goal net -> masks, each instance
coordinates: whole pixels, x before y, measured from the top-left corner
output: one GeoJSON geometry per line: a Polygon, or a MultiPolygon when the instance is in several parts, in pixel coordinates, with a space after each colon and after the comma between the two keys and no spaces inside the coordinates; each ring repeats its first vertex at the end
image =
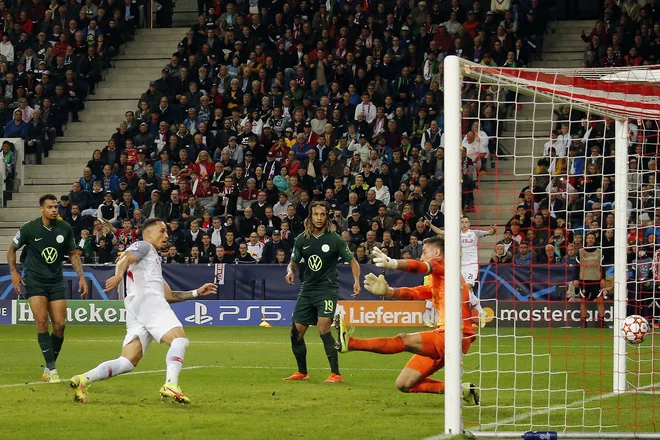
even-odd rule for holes
{"type": "MultiPolygon", "coordinates": [[[[518,438],[527,431],[557,431],[560,438],[636,438],[633,433],[645,433],[643,438],[659,438],[660,406],[660,343],[652,329],[660,320],[660,190],[657,182],[660,109],[660,69],[505,69],[448,58],[445,62],[445,170],[460,161],[460,174],[445,177],[446,237],[460,236],[457,212],[461,210],[471,219],[472,229],[486,230],[496,224],[498,233],[479,241],[480,270],[476,290],[489,321],[462,360],[463,381],[477,383],[482,399],[479,407],[463,407],[459,419],[451,416],[458,399],[449,388],[446,403],[446,433],[457,433],[457,419],[463,430],[478,438],[518,438]],[[634,346],[625,342],[622,331],[623,319],[632,314],[644,316],[651,328],[644,342],[634,346]],[[457,211],[448,211],[451,197],[461,197],[457,211]]],[[[458,359],[453,341],[461,336],[447,334],[447,376],[458,359]]],[[[447,274],[455,272],[460,263],[447,260],[447,274]]],[[[446,243],[449,256],[459,243],[451,240],[446,243]]],[[[447,302],[447,322],[449,326],[450,310],[458,304],[447,302]]],[[[448,278],[447,292],[455,280],[448,278]]]]}

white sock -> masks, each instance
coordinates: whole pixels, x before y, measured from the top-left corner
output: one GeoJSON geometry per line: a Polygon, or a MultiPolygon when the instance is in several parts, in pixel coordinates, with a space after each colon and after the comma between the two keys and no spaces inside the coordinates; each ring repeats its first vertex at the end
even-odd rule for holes
{"type": "Polygon", "coordinates": [[[485,313],[482,307],[481,307],[479,299],[474,294],[471,290],[470,293],[470,303],[473,307],[475,309],[478,311],[479,315],[483,315],[485,313]]]}
{"type": "Polygon", "coordinates": [[[172,342],[166,356],[166,383],[178,384],[178,378],[182,368],[182,363],[190,341],[186,338],[175,338],[172,342]]]}
{"type": "Polygon", "coordinates": [[[119,358],[101,363],[100,365],[84,374],[90,383],[93,382],[107,379],[111,377],[126,373],[132,370],[134,366],[127,358],[120,356],[119,358]]]}

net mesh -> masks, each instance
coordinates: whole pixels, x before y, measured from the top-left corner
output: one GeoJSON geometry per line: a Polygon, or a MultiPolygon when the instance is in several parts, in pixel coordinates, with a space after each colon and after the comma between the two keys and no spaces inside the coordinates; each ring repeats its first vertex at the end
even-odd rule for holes
{"type": "Polygon", "coordinates": [[[463,207],[474,229],[488,230],[493,225],[498,226],[496,235],[479,239],[479,281],[475,287],[489,321],[464,359],[465,379],[478,381],[483,404],[462,410],[466,429],[477,431],[513,431],[547,429],[559,431],[655,431],[660,420],[660,365],[660,351],[652,328],[659,320],[660,258],[660,195],[656,181],[660,111],[660,70],[650,68],[628,69],[587,69],[565,70],[505,69],[466,62],[462,63],[463,207]],[[648,319],[651,329],[644,343],[626,348],[626,393],[613,391],[615,369],[614,346],[622,331],[613,327],[614,290],[620,286],[627,294],[627,315],[638,314],[648,319]],[[614,185],[625,185],[628,191],[627,230],[615,230],[614,185]],[[627,280],[615,280],[615,234],[627,234],[627,280]],[[615,170],[615,144],[628,149],[628,173],[619,177],[615,170]],[[627,120],[628,140],[617,143],[616,121],[627,120]]]}

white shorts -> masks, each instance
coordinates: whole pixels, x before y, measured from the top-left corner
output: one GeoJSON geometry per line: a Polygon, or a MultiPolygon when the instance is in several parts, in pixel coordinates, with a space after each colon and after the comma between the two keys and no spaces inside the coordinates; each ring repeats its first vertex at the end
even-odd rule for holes
{"type": "Polygon", "coordinates": [[[146,299],[131,297],[125,298],[126,312],[126,324],[127,330],[123,345],[124,347],[137,338],[141,341],[143,355],[150,344],[154,340],[160,343],[163,336],[172,329],[183,326],[165,299],[146,299]]]}
{"type": "Polygon", "coordinates": [[[478,279],[479,268],[478,264],[470,264],[466,265],[461,265],[461,274],[464,279],[466,284],[473,286],[478,279]]]}

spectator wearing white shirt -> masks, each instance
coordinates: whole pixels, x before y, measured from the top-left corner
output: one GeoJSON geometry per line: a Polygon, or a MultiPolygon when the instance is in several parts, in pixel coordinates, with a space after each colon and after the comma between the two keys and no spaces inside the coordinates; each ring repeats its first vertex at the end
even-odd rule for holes
{"type": "Polygon", "coordinates": [[[28,105],[27,100],[24,98],[20,98],[18,102],[19,106],[17,110],[17,111],[21,111],[22,119],[26,123],[31,121],[33,117],[34,111],[34,109],[28,105]]]}
{"type": "Polygon", "coordinates": [[[259,240],[259,238],[256,232],[252,232],[249,237],[247,245],[247,249],[248,253],[258,261],[262,260],[265,244],[259,240]]]}
{"type": "Polygon", "coordinates": [[[354,119],[358,121],[358,115],[363,114],[366,120],[370,125],[376,117],[377,113],[377,109],[375,105],[370,102],[370,96],[368,92],[364,92],[362,96],[362,102],[356,106],[355,114],[354,119]]]}
{"type": "Polygon", "coordinates": [[[476,137],[474,132],[470,130],[465,136],[462,141],[461,146],[465,148],[467,157],[471,159],[474,164],[478,173],[482,167],[482,161],[484,161],[488,154],[488,147],[487,142],[484,144],[481,140],[476,137]]]}
{"type": "Polygon", "coordinates": [[[14,60],[14,48],[12,44],[9,40],[7,33],[3,33],[2,40],[0,43],[0,56],[2,57],[2,61],[6,62],[10,65],[14,60]]]}
{"type": "MultiPolygon", "coordinates": [[[[554,145],[558,157],[567,157],[569,147],[572,141],[572,137],[569,131],[569,123],[562,123],[560,130],[556,137],[556,141],[554,145]]],[[[545,147],[544,149],[544,155],[545,153],[545,147]]],[[[549,157],[549,154],[545,155],[549,157]]],[[[548,148],[548,153],[550,151],[548,148]]]]}
{"type": "Polygon", "coordinates": [[[389,188],[385,186],[381,177],[377,177],[375,182],[375,186],[369,189],[375,191],[376,195],[376,199],[383,203],[384,205],[388,205],[390,201],[391,197],[390,195],[389,188]]]}
{"type": "Polygon", "coordinates": [[[288,201],[288,195],[283,192],[279,194],[279,202],[273,206],[273,215],[278,217],[283,221],[287,216],[287,212],[288,206],[292,203],[288,201]]]}
{"type": "Polygon", "coordinates": [[[551,139],[547,142],[544,145],[544,154],[543,152],[544,157],[550,157],[550,153],[553,148],[558,153],[559,153],[558,149],[558,145],[557,138],[558,134],[556,130],[553,130],[551,134],[551,139]]]}
{"type": "Polygon", "coordinates": [[[367,141],[367,137],[361,137],[358,142],[353,142],[349,145],[348,150],[352,152],[360,154],[360,160],[363,165],[369,161],[370,155],[371,146],[367,141]]]}

